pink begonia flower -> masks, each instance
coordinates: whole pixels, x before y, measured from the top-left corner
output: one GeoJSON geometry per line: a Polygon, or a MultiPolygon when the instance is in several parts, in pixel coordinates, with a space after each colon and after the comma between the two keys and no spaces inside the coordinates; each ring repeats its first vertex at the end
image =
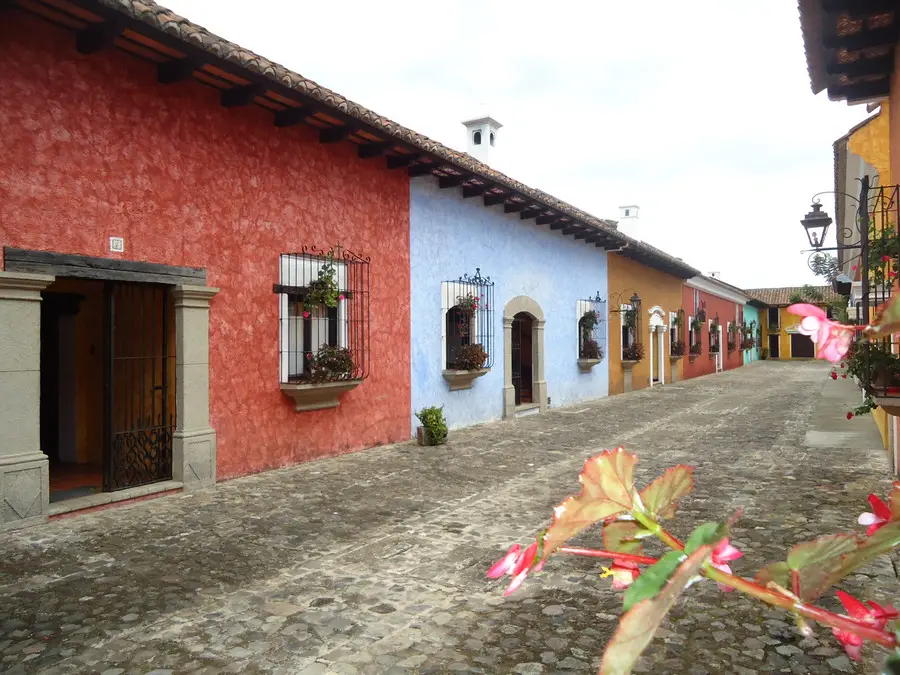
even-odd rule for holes
{"type": "Polygon", "coordinates": [[[617,590],[629,587],[640,574],[640,571],[637,564],[630,562],[624,562],[614,561],[611,567],[602,567],[601,578],[612,577],[612,589],[617,590]]]}
{"type": "MultiPolygon", "coordinates": [[[[890,605],[882,606],[872,601],[865,604],[843,591],[836,591],[836,594],[851,618],[863,621],[878,630],[882,630],[888,622],[898,616],[898,611],[890,605]]],[[[861,657],[862,638],[853,633],[834,628],[832,628],[834,636],[844,647],[848,655],[851,659],[859,661],[861,657]]]]}
{"type": "Polygon", "coordinates": [[[342,294],[339,295],[339,300],[342,301],[345,299],[345,296],[342,294]]]}
{"type": "Polygon", "coordinates": [[[310,317],[310,313],[308,311],[304,311],[303,314],[303,318],[308,318],[310,317]]]}
{"type": "Polygon", "coordinates": [[[814,305],[803,303],[797,303],[788,307],[788,312],[803,317],[800,323],[799,332],[810,337],[818,347],[817,358],[826,360],[832,363],[840,362],[849,350],[856,331],[856,327],[846,326],[828,319],[825,311],[814,305]]]}
{"type": "Polygon", "coordinates": [[[869,495],[868,500],[873,510],[871,513],[867,512],[861,514],[858,519],[859,524],[867,526],[866,535],[871,536],[879,529],[889,522],[891,518],[891,510],[875,493],[869,495]]]}
{"type": "MultiPolygon", "coordinates": [[[[488,570],[487,574],[488,578],[499,578],[507,574],[513,577],[503,596],[508,596],[520,587],[531,570],[537,555],[538,543],[534,542],[528,548],[522,551],[518,543],[511,546],[507,553],[488,570]]],[[[540,571],[544,565],[542,560],[533,570],[540,571]]]]}
{"type": "Polygon", "coordinates": [[[888,255],[885,255],[881,256],[881,261],[884,262],[889,262],[891,261],[891,257],[888,255]]]}
{"type": "MultiPolygon", "coordinates": [[[[731,574],[732,572],[728,562],[735,560],[743,556],[742,552],[730,544],[729,539],[725,538],[713,550],[711,558],[711,563],[713,567],[727,574],[731,574]]],[[[718,583],[719,588],[725,592],[731,592],[733,588],[718,583]]]]}
{"type": "Polygon", "coordinates": [[[857,265],[852,265],[851,268],[852,271],[857,271],[857,265]]]}

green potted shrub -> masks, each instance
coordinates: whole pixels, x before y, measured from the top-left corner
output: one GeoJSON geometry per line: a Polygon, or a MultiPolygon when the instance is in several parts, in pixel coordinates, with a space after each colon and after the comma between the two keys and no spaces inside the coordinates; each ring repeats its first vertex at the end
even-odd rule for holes
{"type": "Polygon", "coordinates": [[[415,413],[421,425],[417,427],[417,441],[420,446],[429,446],[440,445],[446,443],[448,434],[448,429],[443,413],[443,406],[439,407],[426,407],[415,413]]]}

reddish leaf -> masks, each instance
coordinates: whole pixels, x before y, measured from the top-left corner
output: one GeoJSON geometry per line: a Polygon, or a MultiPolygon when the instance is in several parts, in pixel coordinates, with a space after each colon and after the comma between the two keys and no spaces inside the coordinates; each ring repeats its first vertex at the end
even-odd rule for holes
{"type": "Polygon", "coordinates": [[[797,572],[798,588],[792,590],[804,601],[816,600],[832,583],[831,579],[841,568],[844,555],[856,549],[860,539],[854,534],[837,534],[826,536],[794,546],[788,554],[787,564],[790,569],[797,572]]]}
{"type": "Polygon", "coordinates": [[[790,590],[791,584],[791,570],[787,563],[783,562],[777,562],[769,565],[760,570],[756,576],[756,582],[764,587],[771,581],[776,583],[783,588],[790,590]]]}
{"type": "Polygon", "coordinates": [[[879,529],[870,537],[859,540],[857,547],[842,557],[839,567],[834,571],[829,579],[829,584],[834,584],[868,563],[878,556],[891,551],[900,544],[900,521],[892,521],[879,529]]]}
{"type": "Polygon", "coordinates": [[[608,644],[601,664],[600,675],[627,675],[631,671],[641,654],[651,641],[662,620],[693,577],[697,575],[703,564],[710,556],[714,547],[710,544],[699,548],[691,556],[687,557],[672,575],[663,589],[654,598],[642,600],[633,607],[621,618],[616,633],[608,644]]]}
{"type": "Polygon", "coordinates": [[[674,517],[678,499],[691,493],[694,486],[693,474],[694,468],[686,465],[679,465],[668,469],[659,477],[642,490],[640,494],[642,502],[647,510],[659,518],[670,518],[674,517]]]}
{"type": "Polygon", "coordinates": [[[632,509],[634,505],[633,469],[636,461],[636,456],[619,448],[615,450],[608,450],[586,461],[579,479],[582,484],[581,493],[576,497],[570,497],[556,508],[553,522],[544,537],[544,556],[548,556],[572,537],[599,521],[632,509]]]}
{"type": "Polygon", "coordinates": [[[605,525],[603,529],[603,535],[604,549],[615,552],[639,555],[642,553],[642,547],[640,541],[635,538],[639,532],[647,532],[634,521],[617,521],[605,525]]]}

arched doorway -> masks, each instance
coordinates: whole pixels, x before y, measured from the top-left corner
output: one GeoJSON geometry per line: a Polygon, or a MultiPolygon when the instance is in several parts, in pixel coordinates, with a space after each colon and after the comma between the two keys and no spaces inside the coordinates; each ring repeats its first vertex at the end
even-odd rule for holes
{"type": "Polygon", "coordinates": [[[517,411],[528,409],[546,410],[548,406],[546,381],[544,379],[544,350],[543,339],[544,315],[539,305],[532,299],[526,296],[518,296],[507,302],[504,313],[504,418],[514,417],[517,411]]]}
{"type": "Polygon", "coordinates": [[[668,328],[664,321],[665,314],[662,308],[654,305],[649,311],[649,326],[650,340],[649,349],[650,371],[650,386],[665,383],[665,345],[668,328]]]}

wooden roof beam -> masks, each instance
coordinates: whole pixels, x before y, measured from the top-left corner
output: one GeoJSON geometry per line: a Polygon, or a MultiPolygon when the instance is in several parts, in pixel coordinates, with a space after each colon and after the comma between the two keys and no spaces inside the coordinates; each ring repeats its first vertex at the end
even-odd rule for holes
{"type": "Polygon", "coordinates": [[[465,181],[471,178],[471,176],[459,175],[453,175],[449,176],[444,176],[439,178],[439,187],[443,189],[458,187],[465,181]]]}
{"type": "Polygon", "coordinates": [[[171,84],[184,81],[192,77],[194,71],[198,64],[194,59],[188,58],[181,58],[159,64],[157,71],[157,79],[159,83],[166,84],[171,84]]]}
{"type": "Polygon", "coordinates": [[[383,155],[393,147],[393,143],[389,142],[371,142],[364,145],[360,145],[358,148],[358,156],[363,159],[375,158],[383,155]]]}
{"type": "Polygon", "coordinates": [[[847,11],[852,14],[869,13],[887,11],[895,8],[896,0],[822,0],[822,11],[847,11]]]}
{"type": "Polygon", "coordinates": [[[351,125],[344,125],[342,126],[324,129],[319,132],[319,142],[325,144],[336,143],[345,140],[359,128],[351,125]]]}
{"type": "Polygon", "coordinates": [[[572,224],[572,221],[568,220],[560,219],[550,224],[550,230],[560,230],[572,224]]]}
{"type": "Polygon", "coordinates": [[[526,220],[537,217],[542,214],[542,210],[537,208],[526,208],[520,212],[520,217],[522,220],[526,220]]]}
{"type": "Polygon", "coordinates": [[[122,31],[121,23],[114,19],[94,24],[78,32],[76,36],[76,47],[78,52],[82,54],[88,55],[96,53],[112,47],[116,38],[122,31]]]}
{"type": "Polygon", "coordinates": [[[554,222],[560,218],[560,216],[556,214],[540,214],[536,219],[536,223],[539,225],[548,225],[554,222]]]}
{"type": "MultiPolygon", "coordinates": [[[[421,158],[421,153],[406,153],[408,154],[393,155],[386,157],[387,169],[395,169],[407,167],[414,161],[421,158]]],[[[419,167],[428,167],[426,172],[423,168],[424,173],[413,173],[414,166],[409,168],[409,175],[412,177],[430,174],[437,168],[435,164],[428,164],[426,165],[416,165],[419,167]]]]}
{"type": "Polygon", "coordinates": [[[463,198],[470,198],[479,196],[485,193],[491,187],[488,185],[473,185],[469,186],[463,186],[463,198]]]}
{"type": "MultiPolygon", "coordinates": [[[[412,178],[422,176],[431,175],[437,168],[437,166],[433,164],[419,164],[408,167],[408,175],[412,178]]],[[[390,160],[395,158],[393,157],[388,157],[388,168],[392,168],[390,160]]]]}
{"type": "Polygon", "coordinates": [[[894,44],[898,36],[898,27],[896,18],[893,25],[871,30],[862,30],[861,32],[844,36],[826,35],[822,41],[823,47],[827,50],[844,48],[853,51],[869,47],[894,44]]]}
{"type": "Polygon", "coordinates": [[[489,194],[485,194],[484,199],[484,205],[488,207],[504,203],[508,199],[508,195],[502,194],[491,193],[489,194]]]}
{"type": "Polygon", "coordinates": [[[221,91],[221,105],[226,108],[239,107],[251,104],[255,98],[263,93],[264,89],[261,85],[253,83],[245,86],[237,86],[227,89],[221,91]]]}
{"type": "Polygon", "coordinates": [[[296,125],[304,122],[306,118],[315,112],[306,106],[300,106],[298,107],[291,107],[281,111],[276,112],[274,116],[275,127],[284,128],[296,125]]]}
{"type": "Polygon", "coordinates": [[[504,212],[509,214],[523,211],[526,207],[526,203],[516,202],[509,202],[504,204],[504,212]]]}
{"type": "Polygon", "coordinates": [[[893,68],[894,60],[892,56],[885,56],[881,57],[868,59],[861,58],[856,61],[842,64],[838,63],[829,63],[826,68],[826,72],[830,75],[845,75],[853,77],[857,77],[878,74],[890,74],[893,68]]]}

